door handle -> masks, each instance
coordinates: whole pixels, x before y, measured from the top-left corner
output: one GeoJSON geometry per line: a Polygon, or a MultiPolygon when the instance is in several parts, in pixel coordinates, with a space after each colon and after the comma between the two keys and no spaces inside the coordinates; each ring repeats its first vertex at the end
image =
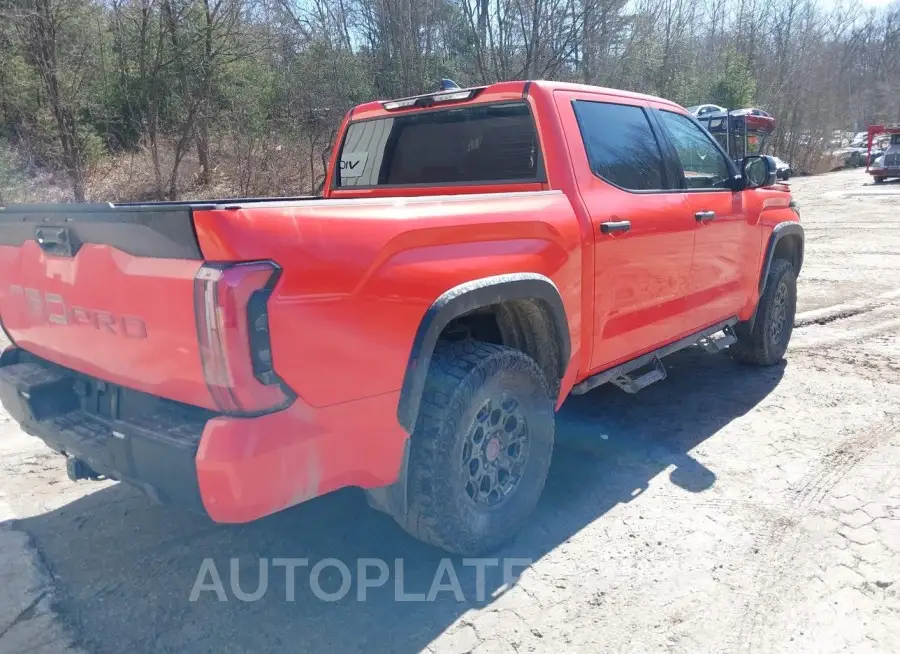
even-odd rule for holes
{"type": "Polygon", "coordinates": [[[606,234],[616,232],[628,232],[631,228],[631,222],[626,220],[627,221],[622,221],[604,222],[600,224],[600,229],[601,233],[606,234]]]}
{"type": "Polygon", "coordinates": [[[695,214],[695,219],[699,222],[707,222],[715,219],[716,215],[714,211],[700,211],[695,214]]]}

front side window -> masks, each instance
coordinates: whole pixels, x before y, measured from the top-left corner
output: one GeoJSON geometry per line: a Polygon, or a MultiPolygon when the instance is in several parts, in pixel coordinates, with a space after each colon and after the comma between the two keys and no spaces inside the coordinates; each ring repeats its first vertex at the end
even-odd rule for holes
{"type": "Polygon", "coordinates": [[[601,178],[623,189],[639,191],[666,189],[661,152],[644,110],[636,106],[578,100],[573,103],[576,115],[592,172],[601,178]]]}
{"type": "Polygon", "coordinates": [[[686,116],[666,111],[660,111],[659,116],[671,139],[677,153],[679,161],[684,171],[685,182],[688,189],[724,189],[729,187],[731,173],[726,158],[705,132],[686,116]]]}
{"type": "Polygon", "coordinates": [[[342,146],[335,178],[335,187],[368,187],[394,185],[416,185],[481,184],[503,182],[537,182],[542,176],[539,143],[528,105],[522,103],[508,104],[486,104],[441,110],[417,112],[351,123],[342,146]]]}

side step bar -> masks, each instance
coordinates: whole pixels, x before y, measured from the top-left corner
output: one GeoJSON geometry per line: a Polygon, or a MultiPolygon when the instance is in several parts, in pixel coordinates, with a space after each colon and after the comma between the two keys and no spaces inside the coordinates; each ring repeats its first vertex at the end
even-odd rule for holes
{"type": "Polygon", "coordinates": [[[710,337],[704,337],[699,340],[699,344],[707,353],[715,354],[720,352],[737,342],[737,337],[732,327],[730,325],[723,328],[723,334],[720,338],[714,339],[710,337]]]}
{"type": "Polygon", "coordinates": [[[666,373],[661,358],[702,341],[703,348],[710,352],[718,352],[737,341],[732,327],[739,321],[734,317],[697,332],[663,347],[612,368],[593,375],[573,387],[571,393],[575,395],[581,395],[603,384],[611,382],[626,392],[635,393],[649,385],[666,378],[666,373]],[[633,377],[629,374],[652,364],[653,369],[637,377],[633,377]],[[725,334],[722,338],[711,340],[711,336],[724,330],[725,334]]]}
{"type": "Polygon", "coordinates": [[[666,370],[660,358],[656,355],[648,365],[652,367],[650,370],[634,378],[630,373],[624,373],[610,381],[622,390],[631,394],[635,394],[651,384],[665,379],[667,375],[666,370]]]}

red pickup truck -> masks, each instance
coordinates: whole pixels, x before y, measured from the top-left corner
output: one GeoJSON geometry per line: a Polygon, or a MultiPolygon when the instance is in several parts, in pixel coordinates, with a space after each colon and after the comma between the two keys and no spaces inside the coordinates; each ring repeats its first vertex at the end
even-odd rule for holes
{"type": "Polygon", "coordinates": [[[110,478],[132,483],[160,500],[194,507],[222,523],[247,522],[343,487],[362,487],[373,506],[388,513],[411,534],[449,551],[473,554],[493,549],[524,524],[542,492],[553,448],[555,411],[567,396],[610,382],[631,393],[666,376],[661,357],[697,342],[713,352],[728,348],[739,360],[767,366],[782,360],[791,334],[804,244],[799,214],[769,157],[749,157],[738,167],[685,109],[664,99],[586,86],[540,81],[503,83],[359,105],[343,121],[323,197],[136,204],[12,206],[0,210],[0,318],[11,345],[0,356],[0,400],[23,428],[66,456],[72,478],[110,478]]]}

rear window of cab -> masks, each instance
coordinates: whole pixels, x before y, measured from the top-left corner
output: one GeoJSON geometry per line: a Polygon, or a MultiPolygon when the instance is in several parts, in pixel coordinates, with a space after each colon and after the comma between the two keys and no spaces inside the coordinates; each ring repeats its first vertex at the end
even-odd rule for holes
{"type": "Polygon", "coordinates": [[[336,188],[366,188],[385,186],[487,184],[507,182],[543,182],[543,164],[535,125],[527,103],[486,104],[401,114],[350,123],[343,142],[333,183],[336,188]]]}

